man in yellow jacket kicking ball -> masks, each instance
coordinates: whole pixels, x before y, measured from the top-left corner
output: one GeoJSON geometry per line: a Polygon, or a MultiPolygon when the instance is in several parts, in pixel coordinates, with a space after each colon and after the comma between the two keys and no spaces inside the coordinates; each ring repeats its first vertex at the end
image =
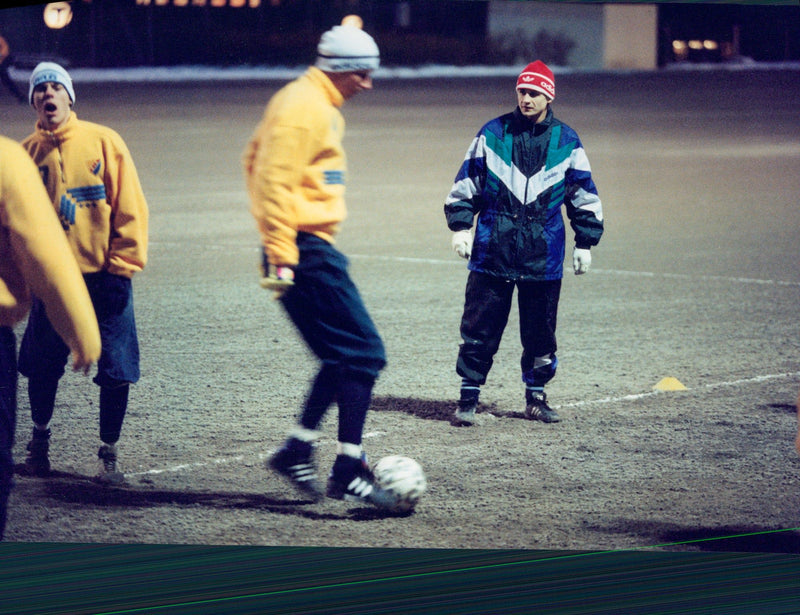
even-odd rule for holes
{"type": "Polygon", "coordinates": [[[274,95],[244,152],[243,163],[252,208],[263,243],[264,271],[262,286],[273,291],[321,365],[306,400],[299,421],[281,449],[269,460],[272,469],[289,479],[299,490],[315,499],[323,496],[312,454],[313,443],[319,434],[317,428],[326,412],[335,401],[339,409],[337,453],[325,492],[328,497],[392,508],[396,497],[379,487],[363,459],[362,433],[375,379],[386,363],[384,345],[347,271],[348,261],[334,246],[334,238],[345,215],[346,160],[342,144],[345,122],[339,109],[346,100],[372,87],[372,73],[379,65],[379,50],[372,37],[355,25],[339,25],[324,33],[319,41],[317,63],[274,95]]]}

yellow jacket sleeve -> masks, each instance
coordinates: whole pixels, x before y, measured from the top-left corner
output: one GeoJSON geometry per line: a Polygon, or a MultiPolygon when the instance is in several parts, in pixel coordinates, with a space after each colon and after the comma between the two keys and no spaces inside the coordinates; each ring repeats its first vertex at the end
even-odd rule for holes
{"type": "Polygon", "coordinates": [[[0,136],[0,251],[0,323],[9,325],[21,319],[27,312],[31,292],[44,302],[51,323],[73,352],[77,364],[87,365],[99,359],[101,347],[99,330],[94,310],[82,276],[35,166],[26,152],[18,143],[0,136]]]}
{"type": "Polygon", "coordinates": [[[113,213],[108,259],[108,272],[129,277],[145,268],[147,260],[149,212],[137,172],[130,153],[126,145],[116,133],[112,133],[114,148],[106,160],[106,170],[111,179],[106,185],[109,192],[108,197],[113,213]]]}
{"type": "Polygon", "coordinates": [[[251,212],[256,220],[272,263],[278,265],[297,265],[298,257],[296,245],[298,210],[302,196],[298,189],[302,181],[302,172],[306,165],[308,144],[307,131],[296,127],[278,127],[261,132],[258,145],[253,144],[253,164],[248,183],[251,197],[251,212]]]}

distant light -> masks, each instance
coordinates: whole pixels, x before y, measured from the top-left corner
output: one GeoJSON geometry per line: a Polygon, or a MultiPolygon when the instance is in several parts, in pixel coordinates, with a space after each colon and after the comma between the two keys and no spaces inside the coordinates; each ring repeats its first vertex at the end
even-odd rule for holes
{"type": "Polygon", "coordinates": [[[690,40],[688,43],[689,48],[695,50],[699,50],[703,48],[703,42],[699,40],[690,40]]]}
{"type": "Polygon", "coordinates": [[[717,42],[718,41],[710,40],[704,40],[703,43],[703,47],[707,50],[717,50],[719,46],[717,42]]]}
{"type": "Polygon", "coordinates": [[[54,2],[48,4],[44,7],[43,16],[45,24],[52,29],[61,29],[68,25],[72,19],[72,11],[69,2],[54,2]]]}
{"type": "Polygon", "coordinates": [[[675,59],[680,61],[688,59],[688,47],[685,41],[679,40],[674,40],[672,43],[673,52],[675,59]]]}
{"type": "Polygon", "coordinates": [[[208,5],[215,8],[226,8],[224,7],[237,8],[247,7],[252,8],[257,8],[261,5],[261,0],[136,0],[136,6],[149,6],[153,4],[156,6],[168,6],[185,7],[189,6],[198,7],[204,7],[208,5]]]}

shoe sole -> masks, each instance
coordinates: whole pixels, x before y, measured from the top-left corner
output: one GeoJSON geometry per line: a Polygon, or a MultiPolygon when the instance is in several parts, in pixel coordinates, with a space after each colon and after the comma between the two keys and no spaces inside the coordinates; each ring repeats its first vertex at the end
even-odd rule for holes
{"type": "Polygon", "coordinates": [[[556,423],[560,422],[561,418],[556,415],[555,417],[551,416],[550,417],[542,415],[535,415],[531,413],[526,412],[525,417],[529,420],[538,421],[549,424],[556,423]]]}
{"type": "Polygon", "coordinates": [[[467,426],[473,426],[476,422],[475,411],[469,412],[456,411],[454,415],[454,423],[458,425],[467,426]]]}
{"type": "Polygon", "coordinates": [[[25,475],[30,476],[41,478],[46,478],[51,476],[51,471],[50,467],[30,466],[24,463],[25,475]]]}
{"type": "Polygon", "coordinates": [[[381,510],[391,511],[396,509],[397,505],[396,501],[388,502],[378,501],[368,498],[361,498],[357,496],[345,495],[344,500],[345,501],[353,503],[369,505],[381,510]]]}
{"type": "Polygon", "coordinates": [[[99,475],[95,477],[95,482],[105,485],[122,485],[126,483],[125,475],[119,471],[114,473],[99,475]]]}
{"type": "Polygon", "coordinates": [[[356,504],[369,505],[382,510],[395,510],[397,506],[397,501],[388,502],[378,501],[368,497],[362,497],[345,493],[344,494],[332,493],[329,490],[326,495],[329,498],[356,504]]]}
{"type": "MultiPolygon", "coordinates": [[[[382,510],[394,510],[397,506],[397,501],[394,497],[391,501],[383,501],[370,495],[364,497],[348,493],[346,488],[342,488],[339,484],[329,481],[326,492],[326,497],[342,501],[358,504],[369,505],[382,510]]],[[[372,489],[378,489],[374,485],[372,489]]]]}

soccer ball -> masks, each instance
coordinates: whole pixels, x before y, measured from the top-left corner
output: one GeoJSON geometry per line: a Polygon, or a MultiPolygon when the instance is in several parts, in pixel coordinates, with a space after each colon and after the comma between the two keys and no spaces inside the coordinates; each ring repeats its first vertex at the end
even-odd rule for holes
{"type": "Polygon", "coordinates": [[[405,512],[413,510],[426,489],[427,482],[421,466],[417,461],[408,457],[397,455],[391,455],[379,459],[372,469],[377,484],[383,489],[398,496],[399,500],[395,510],[405,512]]]}

